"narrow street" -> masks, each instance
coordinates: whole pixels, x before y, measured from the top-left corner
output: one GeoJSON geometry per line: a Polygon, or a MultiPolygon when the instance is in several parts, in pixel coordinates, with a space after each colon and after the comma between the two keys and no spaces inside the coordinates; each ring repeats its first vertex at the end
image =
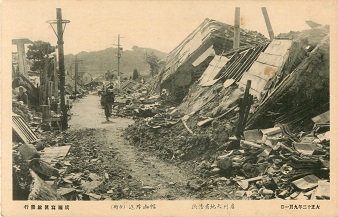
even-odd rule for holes
{"type": "MultiPolygon", "coordinates": [[[[84,161],[87,159],[91,165],[87,168],[90,173],[96,173],[100,178],[98,183],[100,183],[99,190],[95,191],[93,187],[94,192],[98,193],[106,198],[119,199],[185,199],[184,189],[186,185],[187,178],[180,168],[165,162],[144,152],[138,150],[122,138],[123,130],[133,123],[133,120],[125,118],[112,118],[109,122],[105,121],[104,112],[100,105],[100,97],[96,95],[89,95],[82,99],[77,99],[73,104],[72,112],[73,114],[69,122],[70,128],[68,132],[70,137],[78,139],[70,150],[69,156],[70,160],[84,149],[95,149],[100,157],[98,162],[94,160],[83,156],[77,160],[84,161]],[[104,178],[104,170],[109,174],[109,181],[101,182],[104,178]],[[106,193],[113,189],[114,192],[106,193]]],[[[79,168],[84,167],[87,164],[82,162],[79,168]]]]}

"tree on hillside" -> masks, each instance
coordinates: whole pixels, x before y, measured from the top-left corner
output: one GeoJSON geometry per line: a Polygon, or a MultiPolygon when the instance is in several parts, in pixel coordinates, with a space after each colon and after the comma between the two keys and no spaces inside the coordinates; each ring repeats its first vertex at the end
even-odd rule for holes
{"type": "Polygon", "coordinates": [[[134,68],[133,73],[132,79],[135,80],[139,77],[139,73],[137,69],[135,69],[134,68]]]}
{"type": "Polygon", "coordinates": [[[53,46],[48,42],[41,41],[39,40],[40,41],[35,41],[33,44],[28,46],[27,57],[27,59],[32,61],[32,63],[31,70],[34,71],[42,72],[44,68],[44,60],[48,54],[49,54],[55,51],[55,47],[53,46]]]}
{"type": "Polygon", "coordinates": [[[151,77],[152,76],[153,76],[159,73],[160,67],[161,67],[160,63],[160,59],[152,52],[150,53],[146,53],[145,58],[146,63],[149,64],[150,68],[151,77]]]}

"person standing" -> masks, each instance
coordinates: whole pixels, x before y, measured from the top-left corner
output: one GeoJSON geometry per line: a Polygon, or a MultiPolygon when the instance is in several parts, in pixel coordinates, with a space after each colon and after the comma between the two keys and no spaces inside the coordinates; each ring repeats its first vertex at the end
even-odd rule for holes
{"type": "Polygon", "coordinates": [[[112,106],[114,102],[115,95],[114,94],[113,89],[112,87],[108,87],[105,93],[104,94],[103,99],[104,109],[107,122],[108,120],[109,122],[109,117],[111,117],[112,113],[112,106]]]}

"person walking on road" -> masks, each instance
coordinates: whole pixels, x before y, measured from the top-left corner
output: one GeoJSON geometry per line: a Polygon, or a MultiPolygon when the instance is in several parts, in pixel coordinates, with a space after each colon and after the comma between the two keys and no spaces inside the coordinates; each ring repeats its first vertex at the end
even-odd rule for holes
{"type": "Polygon", "coordinates": [[[102,97],[103,97],[103,103],[106,119],[106,121],[109,121],[109,117],[111,117],[112,113],[112,104],[113,106],[115,96],[113,91],[113,87],[108,87],[102,97]]]}

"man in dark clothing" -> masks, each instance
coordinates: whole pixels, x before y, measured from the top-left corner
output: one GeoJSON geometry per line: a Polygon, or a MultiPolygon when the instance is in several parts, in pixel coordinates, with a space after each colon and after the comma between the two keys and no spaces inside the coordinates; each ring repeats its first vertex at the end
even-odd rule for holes
{"type": "Polygon", "coordinates": [[[114,102],[114,96],[115,98],[113,91],[113,89],[111,88],[107,88],[107,89],[103,96],[102,95],[103,99],[103,103],[106,119],[108,121],[109,121],[109,117],[111,117],[112,113],[112,106],[114,102]]]}
{"type": "Polygon", "coordinates": [[[19,101],[21,101],[25,104],[28,104],[28,96],[24,91],[24,89],[21,85],[19,88],[19,93],[17,97],[18,102],[19,101]]]}

